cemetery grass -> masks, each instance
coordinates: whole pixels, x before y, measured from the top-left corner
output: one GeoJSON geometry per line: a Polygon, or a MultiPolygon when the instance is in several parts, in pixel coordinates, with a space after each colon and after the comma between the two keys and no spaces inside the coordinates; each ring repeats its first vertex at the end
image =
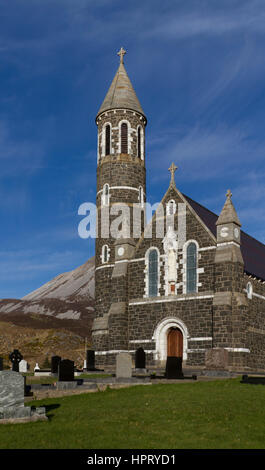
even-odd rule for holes
{"type": "Polygon", "coordinates": [[[171,384],[138,385],[121,389],[107,389],[103,392],[99,392],[33,401],[27,404],[33,406],[45,406],[50,421],[11,425],[0,425],[0,449],[7,449],[138,449],[265,449],[265,387],[261,385],[240,384],[240,378],[202,382],[171,384]]]}

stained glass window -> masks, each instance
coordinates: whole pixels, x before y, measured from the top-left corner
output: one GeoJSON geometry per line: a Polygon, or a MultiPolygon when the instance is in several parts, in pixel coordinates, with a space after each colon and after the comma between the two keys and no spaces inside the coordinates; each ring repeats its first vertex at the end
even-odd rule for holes
{"type": "Polygon", "coordinates": [[[150,251],[149,256],[149,267],[148,271],[149,275],[149,295],[150,297],[155,296],[157,296],[158,292],[158,255],[157,250],[152,250],[150,251]]]}
{"type": "Polygon", "coordinates": [[[197,249],[196,244],[192,242],[188,245],[187,250],[187,293],[189,293],[196,292],[197,282],[197,249]]]}

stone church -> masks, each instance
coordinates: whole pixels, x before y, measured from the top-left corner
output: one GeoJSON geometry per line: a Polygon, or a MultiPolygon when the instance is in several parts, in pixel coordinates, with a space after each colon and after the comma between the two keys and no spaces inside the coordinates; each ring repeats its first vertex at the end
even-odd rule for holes
{"type": "Polygon", "coordinates": [[[92,329],[93,346],[97,365],[102,366],[114,365],[118,352],[130,352],[134,361],[136,349],[143,348],[146,353],[147,366],[163,366],[168,356],[182,357],[184,366],[205,367],[206,359],[215,350],[225,352],[226,365],[229,370],[265,370],[265,245],[244,232],[232,201],[232,193],[228,189],[223,208],[218,216],[183,193],[176,187],[174,174],[176,167],[174,163],[170,166],[170,180],[168,189],[150,220],[146,223],[146,189],[145,132],[147,119],[124,67],[124,52],[123,48],[119,51],[120,65],[96,117],[98,133],[97,195],[98,225],[95,255],[95,279],[96,313],[92,329]],[[123,205],[129,208],[122,229],[117,236],[106,228],[117,217],[119,210],[123,205]],[[137,213],[137,222],[133,221],[137,213]]]}

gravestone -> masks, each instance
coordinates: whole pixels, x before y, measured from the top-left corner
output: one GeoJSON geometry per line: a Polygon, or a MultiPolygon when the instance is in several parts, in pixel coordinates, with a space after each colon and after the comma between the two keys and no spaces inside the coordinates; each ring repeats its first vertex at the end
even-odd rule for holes
{"type": "Polygon", "coordinates": [[[205,368],[211,370],[223,370],[227,369],[228,365],[228,352],[226,349],[222,348],[212,348],[205,351],[205,368]]]}
{"type": "Polygon", "coordinates": [[[11,353],[10,352],[9,358],[12,363],[12,371],[19,372],[19,363],[23,358],[22,354],[17,349],[13,349],[15,350],[11,353]]]}
{"type": "Polygon", "coordinates": [[[143,348],[141,347],[137,349],[135,353],[135,369],[145,369],[146,367],[146,354],[143,348]]]}
{"type": "Polygon", "coordinates": [[[132,359],[130,354],[128,353],[119,353],[116,357],[116,378],[131,378],[132,376],[132,359]]]}
{"type": "Polygon", "coordinates": [[[66,359],[60,361],[58,371],[58,377],[59,381],[63,381],[67,382],[74,381],[74,361],[73,361],[66,359]]]}
{"type": "Polygon", "coordinates": [[[165,375],[167,379],[182,379],[184,378],[182,370],[182,357],[168,356],[167,358],[165,375]]]}
{"type": "Polygon", "coordinates": [[[20,373],[13,371],[0,371],[0,423],[11,422],[19,422],[30,421],[40,419],[47,419],[44,407],[36,408],[36,410],[32,410],[30,406],[24,407],[24,377],[20,373]]]}
{"type": "Polygon", "coordinates": [[[3,371],[3,359],[4,358],[0,357],[0,371],[3,371]]]}
{"type": "Polygon", "coordinates": [[[95,351],[93,350],[87,350],[86,357],[86,367],[88,371],[94,371],[95,369],[95,351]]]}
{"type": "Polygon", "coordinates": [[[26,373],[28,370],[28,364],[26,360],[22,359],[19,363],[19,372],[22,373],[26,373]]]}
{"type": "Polygon", "coordinates": [[[53,356],[51,359],[51,372],[52,374],[56,374],[57,376],[58,372],[58,367],[61,360],[61,357],[59,356],[53,356]]]}

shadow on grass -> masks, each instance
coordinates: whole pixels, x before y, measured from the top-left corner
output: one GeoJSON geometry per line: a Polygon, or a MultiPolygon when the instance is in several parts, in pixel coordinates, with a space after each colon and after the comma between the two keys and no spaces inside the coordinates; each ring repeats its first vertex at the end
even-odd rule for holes
{"type": "Polygon", "coordinates": [[[53,404],[49,405],[44,405],[46,411],[45,411],[47,416],[50,422],[54,417],[56,415],[52,414],[49,414],[51,411],[56,409],[60,407],[62,405],[58,404],[53,404]]]}

